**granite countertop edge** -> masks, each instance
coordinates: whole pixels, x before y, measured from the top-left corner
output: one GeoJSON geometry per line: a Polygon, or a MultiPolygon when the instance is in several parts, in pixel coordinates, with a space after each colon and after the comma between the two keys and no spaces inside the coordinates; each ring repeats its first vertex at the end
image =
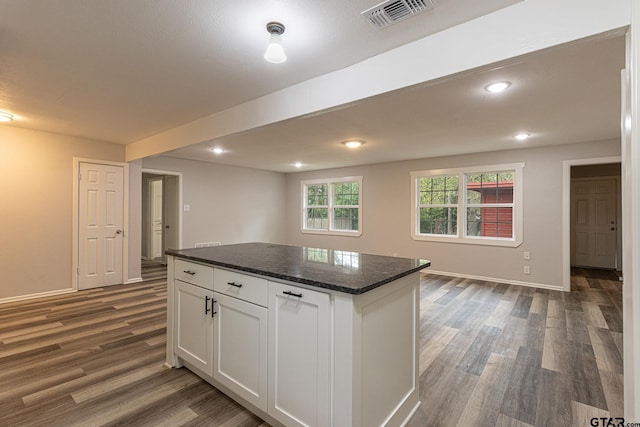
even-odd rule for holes
{"type": "Polygon", "coordinates": [[[429,267],[431,263],[427,262],[421,265],[393,275],[363,287],[355,288],[346,287],[338,284],[324,282],[283,274],[276,273],[271,271],[249,267],[241,265],[226,263],[206,258],[185,254],[178,250],[166,250],[165,253],[175,257],[230,269],[293,282],[355,295],[360,295],[381,286],[429,267]]]}

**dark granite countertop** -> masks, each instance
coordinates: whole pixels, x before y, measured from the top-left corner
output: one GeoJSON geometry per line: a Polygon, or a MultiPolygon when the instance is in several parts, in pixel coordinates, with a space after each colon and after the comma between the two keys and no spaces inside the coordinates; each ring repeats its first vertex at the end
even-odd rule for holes
{"type": "Polygon", "coordinates": [[[430,266],[430,261],[426,260],[384,256],[337,250],[262,243],[245,243],[201,248],[176,250],[172,249],[166,250],[166,254],[185,259],[289,281],[352,294],[361,294],[380,286],[430,266]]]}

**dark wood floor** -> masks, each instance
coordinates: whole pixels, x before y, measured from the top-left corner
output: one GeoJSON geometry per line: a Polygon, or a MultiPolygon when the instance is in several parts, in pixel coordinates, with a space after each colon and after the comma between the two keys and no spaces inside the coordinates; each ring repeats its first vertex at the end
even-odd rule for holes
{"type": "MultiPolygon", "coordinates": [[[[591,417],[622,417],[622,339],[621,284],[614,279],[585,270],[575,270],[572,279],[574,292],[566,293],[432,275],[423,276],[421,287],[420,387],[422,404],[409,426],[587,426],[591,417]]],[[[107,425],[148,426],[257,426],[266,424],[185,369],[164,368],[166,280],[162,277],[140,283],[0,305],[0,426],[96,426],[107,425]]]]}
{"type": "Polygon", "coordinates": [[[142,260],[142,270],[141,275],[143,280],[145,281],[162,278],[165,278],[167,273],[167,269],[166,265],[156,260],[142,260]]]}

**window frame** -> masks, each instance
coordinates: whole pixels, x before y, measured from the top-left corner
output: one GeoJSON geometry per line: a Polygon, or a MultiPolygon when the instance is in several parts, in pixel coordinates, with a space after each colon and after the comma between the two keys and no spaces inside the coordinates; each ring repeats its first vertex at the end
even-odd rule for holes
{"type": "Polygon", "coordinates": [[[517,247],[522,244],[523,230],[523,189],[524,163],[502,164],[456,168],[415,171],[410,172],[411,180],[411,235],[414,240],[421,241],[446,242],[450,243],[484,245],[510,247],[517,247]],[[477,203],[468,203],[467,198],[467,188],[466,175],[480,173],[500,172],[514,169],[513,203],[493,203],[481,204],[481,207],[512,207],[512,238],[505,238],[481,236],[467,236],[467,208],[479,207],[477,203]],[[458,176],[457,233],[450,235],[420,233],[420,216],[419,211],[421,207],[430,207],[420,204],[420,190],[419,181],[421,177],[458,176]]]}
{"type": "Polygon", "coordinates": [[[350,176],[348,177],[330,178],[306,180],[300,180],[302,204],[301,223],[300,228],[302,233],[309,234],[315,234],[345,236],[358,237],[362,235],[363,187],[363,176],[350,176]],[[328,216],[329,222],[328,229],[315,229],[307,228],[307,209],[315,206],[308,206],[308,195],[307,191],[308,185],[317,185],[320,184],[327,184],[328,188],[328,216]],[[358,205],[335,205],[334,197],[335,191],[335,184],[349,183],[347,182],[354,182],[358,184],[358,205]],[[335,229],[334,216],[335,209],[342,208],[358,208],[358,230],[343,230],[335,229]]]}

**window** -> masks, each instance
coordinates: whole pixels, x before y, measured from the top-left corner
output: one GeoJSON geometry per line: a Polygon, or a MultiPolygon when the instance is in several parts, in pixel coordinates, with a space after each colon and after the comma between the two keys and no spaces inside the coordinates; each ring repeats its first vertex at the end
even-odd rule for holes
{"type": "Polygon", "coordinates": [[[458,176],[437,176],[435,177],[422,177],[418,178],[419,182],[418,206],[419,212],[419,234],[445,235],[457,235],[458,197],[458,176]]]}
{"type": "Polygon", "coordinates": [[[362,214],[361,201],[362,177],[346,177],[342,178],[302,181],[302,231],[308,233],[348,235],[361,236],[361,222],[362,214]]]}
{"type": "Polygon", "coordinates": [[[412,193],[414,197],[412,216],[412,237],[417,240],[439,241],[519,247],[522,241],[522,179],[524,163],[442,170],[412,172],[412,193]]]}

